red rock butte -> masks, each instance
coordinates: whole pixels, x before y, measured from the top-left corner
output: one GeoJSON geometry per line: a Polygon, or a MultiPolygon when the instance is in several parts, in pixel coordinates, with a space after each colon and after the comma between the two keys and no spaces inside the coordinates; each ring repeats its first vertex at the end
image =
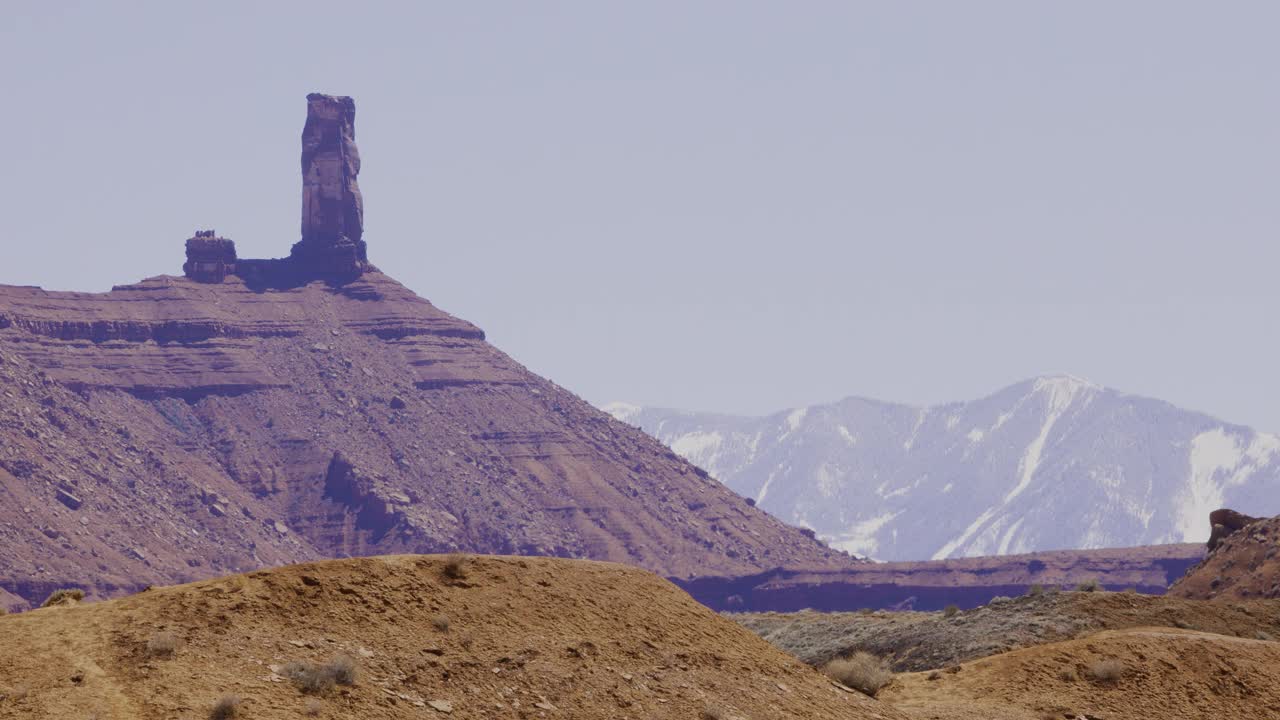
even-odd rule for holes
{"type": "Polygon", "coordinates": [[[485,341],[482,330],[437,308],[367,263],[354,138],[354,103],[348,98],[311,95],[303,138],[303,234],[288,257],[272,260],[239,260],[233,242],[205,229],[188,240],[185,277],[160,276],[97,295],[0,285],[0,541],[0,588],[31,602],[62,585],[81,586],[94,595],[322,557],[455,550],[600,559],[632,563],[670,577],[747,574],[775,567],[841,567],[852,561],[752,506],[639,430],[614,420],[562,388],[537,376],[485,341]]]}

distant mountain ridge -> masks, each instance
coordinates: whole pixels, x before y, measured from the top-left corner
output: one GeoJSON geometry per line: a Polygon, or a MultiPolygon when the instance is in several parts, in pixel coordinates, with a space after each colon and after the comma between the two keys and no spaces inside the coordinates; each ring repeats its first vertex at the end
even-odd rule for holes
{"type": "Polygon", "coordinates": [[[641,428],[761,507],[786,521],[811,528],[836,548],[882,560],[908,560],[1202,541],[1208,536],[1203,520],[1215,507],[1232,506],[1258,514],[1280,514],[1280,435],[1263,433],[1153,399],[1119,392],[1069,375],[1032,378],[973,401],[918,407],[854,397],[756,418],[612,404],[604,408],[617,418],[641,428]]]}

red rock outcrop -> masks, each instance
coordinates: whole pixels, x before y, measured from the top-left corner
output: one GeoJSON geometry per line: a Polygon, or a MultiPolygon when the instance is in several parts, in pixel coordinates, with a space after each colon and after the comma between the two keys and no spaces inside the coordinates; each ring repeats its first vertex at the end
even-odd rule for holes
{"type": "Polygon", "coordinates": [[[1204,560],[1193,567],[1170,588],[1170,595],[1195,599],[1228,598],[1240,599],[1253,598],[1280,598],[1280,517],[1256,519],[1231,510],[1222,509],[1210,514],[1210,524],[1213,529],[1212,548],[1204,560]]]}
{"type": "Polygon", "coordinates": [[[654,440],[532,373],[486,342],[480,328],[446,314],[363,261],[350,100],[311,95],[306,146],[319,183],[304,225],[303,252],[282,260],[236,260],[231,242],[205,232],[188,242],[188,277],[158,277],[96,295],[0,285],[0,587],[31,601],[57,586],[75,585],[96,594],[320,557],[452,550],[601,559],[635,564],[668,576],[755,574],[769,567],[847,565],[850,560],[755,508],[654,440]],[[353,276],[331,261],[358,257],[362,274],[353,276]]]}
{"type": "Polygon", "coordinates": [[[1245,515],[1234,510],[1223,508],[1211,512],[1209,518],[1211,529],[1210,537],[1206,544],[1207,550],[1212,551],[1216,549],[1222,540],[1244,527],[1261,519],[1245,515]]]}

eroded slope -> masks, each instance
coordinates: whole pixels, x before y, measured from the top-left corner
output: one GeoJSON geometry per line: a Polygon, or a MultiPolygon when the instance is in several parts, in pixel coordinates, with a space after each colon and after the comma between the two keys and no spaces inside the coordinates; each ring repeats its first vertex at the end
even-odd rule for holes
{"type": "Polygon", "coordinates": [[[215,700],[227,692],[243,697],[242,716],[262,720],[302,717],[309,702],[325,717],[396,718],[695,718],[708,711],[725,718],[896,719],[903,716],[875,701],[836,687],[808,667],[699,605],[670,584],[646,572],[615,564],[530,558],[469,558],[453,573],[441,557],[403,556],[321,562],[148,591],[114,601],[44,609],[0,618],[1,717],[96,717],[101,720],[206,719],[215,700]],[[357,660],[358,681],[307,696],[282,676],[289,661],[324,662],[343,652],[357,660]],[[148,643],[160,633],[172,633],[178,642],[172,658],[148,655],[148,643]]]}

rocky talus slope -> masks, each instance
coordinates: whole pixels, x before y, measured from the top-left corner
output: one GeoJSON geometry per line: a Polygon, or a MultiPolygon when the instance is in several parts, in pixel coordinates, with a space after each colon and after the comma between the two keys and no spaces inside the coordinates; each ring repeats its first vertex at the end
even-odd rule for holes
{"type": "Polygon", "coordinates": [[[453,550],[575,557],[630,562],[668,576],[750,573],[778,565],[820,565],[843,559],[815,541],[766,515],[654,441],[524,368],[486,342],[479,328],[445,314],[380,272],[341,284],[314,281],[293,287],[254,288],[235,275],[213,284],[166,276],[96,295],[0,286],[0,586],[31,601],[68,583],[101,592],[328,556],[453,550]]]}
{"type": "Polygon", "coordinates": [[[536,558],[467,558],[458,566],[441,557],[401,556],[318,562],[149,591],[112,601],[54,606],[0,619],[0,718],[97,718],[101,720],[205,720],[221,697],[239,697],[238,717],[271,720],[312,716],[342,718],[646,718],[793,718],[797,720],[902,720],[905,716],[879,702],[837,686],[796,659],[697,604],[672,585],[644,571],[616,564],[536,558]],[[354,661],[354,683],[318,683],[306,692],[292,681],[297,662],[323,667],[342,655],[354,661]]]}

